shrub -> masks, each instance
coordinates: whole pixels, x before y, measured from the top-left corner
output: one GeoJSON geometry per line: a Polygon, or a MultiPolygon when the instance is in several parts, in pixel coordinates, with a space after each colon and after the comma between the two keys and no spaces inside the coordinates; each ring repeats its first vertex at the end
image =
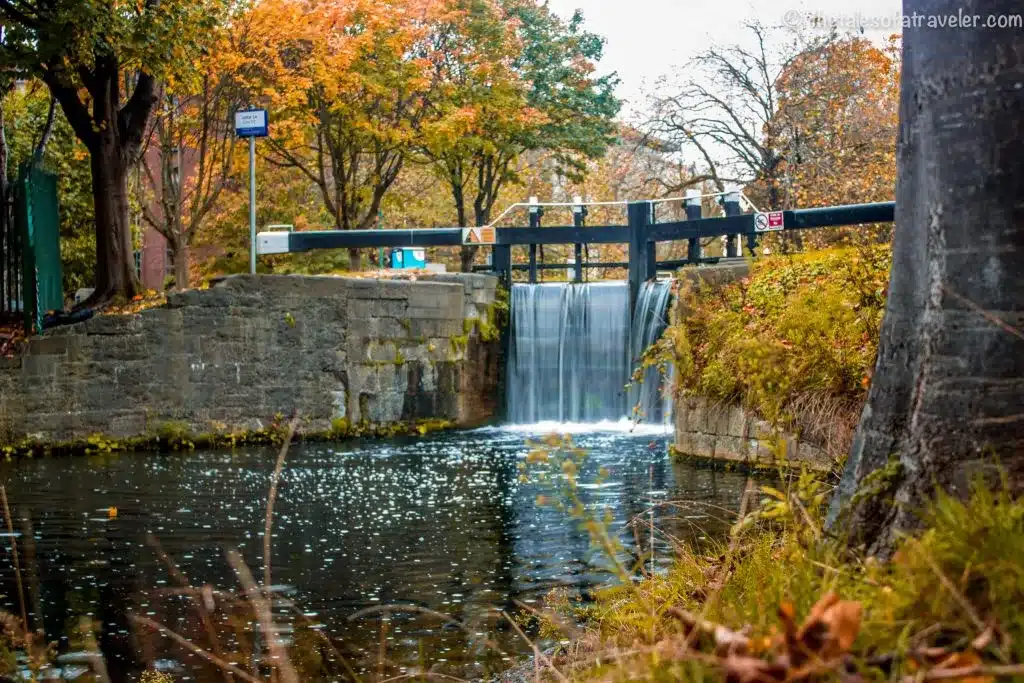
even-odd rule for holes
{"type": "Polygon", "coordinates": [[[883,314],[891,255],[887,244],[860,247],[838,248],[814,253],[772,257],[754,262],[749,277],[717,289],[684,287],[677,300],[674,322],[663,338],[660,350],[676,364],[677,390],[727,402],[741,402],[770,420],[783,423],[793,420],[792,405],[803,393],[818,393],[858,402],[865,396],[877,349],[877,340],[883,314]]]}

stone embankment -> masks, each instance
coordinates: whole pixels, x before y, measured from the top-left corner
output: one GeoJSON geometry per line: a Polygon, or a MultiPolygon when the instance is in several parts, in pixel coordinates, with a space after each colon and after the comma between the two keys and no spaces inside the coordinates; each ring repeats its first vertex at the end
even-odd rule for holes
{"type": "Polygon", "coordinates": [[[265,429],[269,423],[299,412],[303,433],[338,431],[340,426],[438,420],[466,426],[481,423],[496,415],[500,356],[497,331],[496,279],[486,275],[450,275],[412,281],[308,276],[231,276],[206,289],[170,294],[166,305],[132,314],[105,315],[31,339],[21,357],[0,360],[0,444],[19,442],[67,442],[99,433],[110,438],[142,437],[173,423],[194,434],[265,429]]]}
{"type": "Polygon", "coordinates": [[[799,438],[792,434],[781,433],[769,423],[756,417],[753,413],[739,405],[723,405],[700,398],[682,398],[676,400],[674,407],[675,431],[674,453],[679,457],[693,457],[754,467],[773,467],[781,464],[791,467],[804,467],[820,471],[829,471],[834,464],[823,448],[799,438]]]}

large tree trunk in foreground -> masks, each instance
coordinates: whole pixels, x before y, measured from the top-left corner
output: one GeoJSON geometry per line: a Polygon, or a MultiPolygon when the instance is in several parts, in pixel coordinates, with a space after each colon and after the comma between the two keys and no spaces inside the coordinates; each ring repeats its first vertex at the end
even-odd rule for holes
{"type": "MultiPolygon", "coordinates": [[[[866,543],[868,551],[887,556],[900,532],[915,528],[924,505],[938,486],[963,496],[971,477],[1001,467],[1018,493],[1024,486],[1024,276],[1024,80],[1024,33],[1018,29],[940,28],[904,29],[894,259],[875,375],[833,510],[847,526],[853,543],[866,543]]],[[[903,13],[954,16],[959,12],[994,16],[1019,13],[1019,0],[983,3],[942,0],[931,2],[905,0],[903,13]]]]}

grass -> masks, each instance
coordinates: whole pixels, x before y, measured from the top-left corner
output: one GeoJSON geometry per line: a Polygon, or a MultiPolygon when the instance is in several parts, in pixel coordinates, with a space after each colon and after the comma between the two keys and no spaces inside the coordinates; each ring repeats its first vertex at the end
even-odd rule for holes
{"type": "Polygon", "coordinates": [[[841,539],[827,538],[821,527],[821,490],[805,474],[784,491],[762,487],[762,505],[738,524],[729,540],[701,551],[683,551],[670,571],[638,583],[604,590],[595,604],[572,612],[585,623],[574,644],[553,663],[574,680],[807,680],[811,679],[920,681],[943,679],[990,681],[999,676],[1024,678],[1024,503],[976,484],[967,502],[939,493],[925,514],[926,528],[920,535],[904,538],[893,560],[887,564],[849,551],[841,539]],[[799,668],[793,665],[805,648],[811,651],[799,668]],[[811,637],[815,633],[833,646],[831,651],[811,637]]]}
{"type": "Polygon", "coordinates": [[[812,253],[757,259],[748,278],[720,287],[692,287],[685,281],[677,297],[670,327],[649,353],[648,363],[672,362],[675,368],[677,392],[728,404],[740,403],[781,428],[804,433],[839,454],[846,449],[856,417],[870,384],[884,308],[891,254],[887,244],[861,247],[834,248],[812,253]]]}

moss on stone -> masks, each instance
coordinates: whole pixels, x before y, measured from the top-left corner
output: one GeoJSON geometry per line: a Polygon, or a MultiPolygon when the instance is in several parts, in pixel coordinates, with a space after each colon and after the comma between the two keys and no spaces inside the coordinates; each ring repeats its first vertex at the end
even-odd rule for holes
{"type": "MultiPolygon", "coordinates": [[[[122,438],[93,434],[83,438],[61,442],[43,442],[27,439],[0,447],[0,456],[7,460],[22,457],[57,455],[89,455],[120,452],[176,452],[196,450],[232,449],[241,446],[282,445],[288,433],[288,422],[277,415],[267,427],[255,430],[220,431],[205,433],[192,433],[184,423],[172,422],[163,423],[147,434],[122,438]]],[[[435,418],[385,423],[362,421],[354,424],[344,417],[332,420],[329,430],[296,432],[295,440],[306,442],[324,442],[360,438],[388,438],[402,436],[421,436],[443,430],[453,429],[457,426],[452,420],[435,418]]]]}

